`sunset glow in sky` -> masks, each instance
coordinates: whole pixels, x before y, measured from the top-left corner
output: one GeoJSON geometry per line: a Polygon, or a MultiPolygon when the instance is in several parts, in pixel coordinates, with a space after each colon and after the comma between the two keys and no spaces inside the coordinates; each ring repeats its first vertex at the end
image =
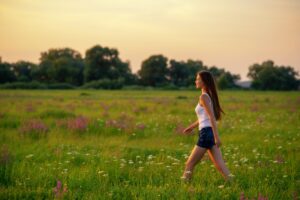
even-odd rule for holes
{"type": "Polygon", "coordinates": [[[97,44],[118,49],[122,60],[130,60],[132,71],[136,72],[140,67],[142,61],[151,55],[162,54],[170,59],[182,60],[193,59],[202,60],[205,65],[222,67],[231,72],[240,75],[244,81],[250,65],[271,59],[278,65],[288,65],[294,67],[300,74],[300,0],[253,0],[249,1],[231,0],[115,0],[108,1],[99,0],[0,0],[0,54],[2,61],[15,62],[19,60],[25,60],[37,63],[41,52],[53,48],[69,47],[78,51],[84,56],[86,50],[97,44]]]}

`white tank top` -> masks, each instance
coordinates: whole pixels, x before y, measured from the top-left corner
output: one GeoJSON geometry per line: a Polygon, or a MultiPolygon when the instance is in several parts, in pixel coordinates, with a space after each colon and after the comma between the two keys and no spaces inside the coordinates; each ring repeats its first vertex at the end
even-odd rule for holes
{"type": "MultiPolygon", "coordinates": [[[[209,117],[204,108],[204,107],[201,106],[199,102],[198,101],[197,107],[196,105],[195,111],[197,115],[199,123],[199,130],[200,130],[205,127],[211,127],[211,123],[209,117]]],[[[206,93],[202,93],[205,94],[209,97],[209,103],[211,107],[212,105],[211,100],[208,94],[206,93]]]]}

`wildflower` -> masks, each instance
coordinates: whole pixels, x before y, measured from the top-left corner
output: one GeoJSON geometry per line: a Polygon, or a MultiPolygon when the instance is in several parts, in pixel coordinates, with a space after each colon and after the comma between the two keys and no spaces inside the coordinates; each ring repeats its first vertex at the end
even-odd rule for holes
{"type": "Polygon", "coordinates": [[[148,160],[151,160],[153,157],[153,155],[149,155],[148,158],[148,160]]]}
{"type": "Polygon", "coordinates": [[[30,154],[26,156],[26,158],[30,158],[34,156],[34,154],[30,154]]]}
{"type": "Polygon", "coordinates": [[[22,124],[19,130],[21,134],[25,135],[26,134],[33,136],[34,138],[38,138],[42,136],[45,136],[48,131],[48,127],[40,120],[34,119],[27,121],[22,124]]]}
{"type": "Polygon", "coordinates": [[[245,196],[243,191],[242,193],[241,191],[240,200],[245,200],[245,196]]]}
{"type": "Polygon", "coordinates": [[[138,123],[136,126],[137,129],[140,130],[144,130],[146,128],[145,124],[141,123],[138,123]]]}
{"type": "Polygon", "coordinates": [[[219,185],[218,188],[220,188],[220,189],[224,188],[224,185],[219,185]]]}
{"type": "Polygon", "coordinates": [[[188,158],[188,154],[184,154],[183,156],[185,159],[188,158]]]}
{"type": "Polygon", "coordinates": [[[88,125],[88,119],[84,117],[80,116],[74,119],[70,119],[68,122],[68,129],[69,129],[73,131],[77,131],[82,132],[86,130],[88,125]]]}
{"type": "Polygon", "coordinates": [[[61,180],[60,182],[58,179],[57,184],[55,188],[53,188],[53,193],[54,193],[56,198],[63,198],[64,194],[68,192],[67,185],[68,184],[64,184],[63,188],[62,185],[61,180]]]}

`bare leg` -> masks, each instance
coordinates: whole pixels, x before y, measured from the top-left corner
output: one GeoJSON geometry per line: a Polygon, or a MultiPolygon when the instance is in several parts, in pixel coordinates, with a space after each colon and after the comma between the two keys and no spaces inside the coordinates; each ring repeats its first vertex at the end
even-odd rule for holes
{"type": "Polygon", "coordinates": [[[226,165],[222,157],[222,154],[219,148],[215,145],[210,149],[209,149],[208,153],[210,158],[214,164],[215,166],[220,172],[224,178],[225,180],[229,180],[231,178],[230,176],[230,172],[226,166],[226,165]]]}
{"type": "Polygon", "coordinates": [[[201,160],[204,155],[206,151],[206,149],[195,145],[195,146],[192,151],[186,163],[186,165],[182,178],[185,179],[191,179],[193,170],[197,163],[201,160]]]}

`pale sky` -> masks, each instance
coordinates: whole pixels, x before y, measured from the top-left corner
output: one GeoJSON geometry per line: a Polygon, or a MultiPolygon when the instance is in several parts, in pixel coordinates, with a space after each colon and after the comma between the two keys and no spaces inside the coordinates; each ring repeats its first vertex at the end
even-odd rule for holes
{"type": "Polygon", "coordinates": [[[168,0],[18,0],[0,0],[0,54],[2,61],[13,62],[20,60],[25,60],[37,63],[41,52],[53,48],[69,47],[80,52],[84,56],[86,50],[97,44],[118,49],[120,53],[120,58],[124,61],[129,61],[133,72],[139,70],[142,61],[154,54],[162,54],[170,59],[181,60],[193,59],[202,60],[205,65],[221,67],[233,73],[241,75],[242,80],[246,80],[249,65],[271,59],[278,65],[293,66],[300,74],[300,0],[168,0]]]}

